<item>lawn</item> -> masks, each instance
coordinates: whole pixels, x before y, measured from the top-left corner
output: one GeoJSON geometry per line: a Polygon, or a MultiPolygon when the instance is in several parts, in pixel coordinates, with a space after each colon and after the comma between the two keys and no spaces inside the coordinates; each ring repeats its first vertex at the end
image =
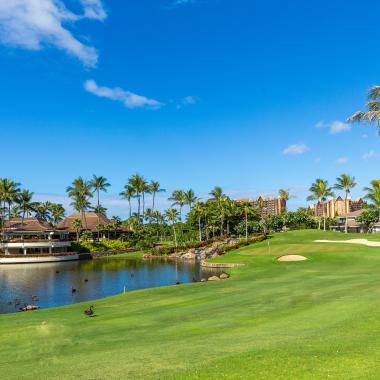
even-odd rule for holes
{"type": "MultiPolygon", "coordinates": [[[[35,312],[4,315],[0,316],[0,372],[4,379],[243,379],[378,379],[380,371],[380,248],[343,244],[314,244],[315,239],[345,239],[346,235],[332,232],[298,231],[275,235],[267,241],[237,250],[217,259],[217,261],[245,263],[244,266],[230,270],[232,276],[229,280],[141,290],[93,302],[97,317],[86,318],[82,312],[90,303],[80,304],[35,312]],[[293,263],[280,263],[275,259],[282,254],[299,254],[308,257],[309,261],[293,263]]],[[[349,239],[362,236],[349,235],[349,239]]]]}

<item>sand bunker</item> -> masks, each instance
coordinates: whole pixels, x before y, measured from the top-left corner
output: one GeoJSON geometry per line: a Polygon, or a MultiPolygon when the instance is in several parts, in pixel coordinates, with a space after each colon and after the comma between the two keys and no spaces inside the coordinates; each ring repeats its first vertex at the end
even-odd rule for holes
{"type": "Polygon", "coordinates": [[[307,260],[307,258],[303,256],[299,255],[286,255],[279,258],[278,257],[278,261],[287,262],[303,261],[307,260]]]}
{"type": "Polygon", "coordinates": [[[329,240],[317,240],[314,242],[319,243],[338,243],[357,244],[364,245],[372,247],[380,247],[380,242],[369,241],[366,239],[351,239],[349,240],[343,240],[339,241],[329,240]]]}

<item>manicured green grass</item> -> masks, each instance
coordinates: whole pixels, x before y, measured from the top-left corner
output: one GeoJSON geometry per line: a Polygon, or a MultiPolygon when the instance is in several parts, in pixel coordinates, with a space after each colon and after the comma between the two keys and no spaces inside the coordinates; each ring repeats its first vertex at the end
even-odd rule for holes
{"type": "Polygon", "coordinates": [[[313,231],[299,231],[274,235],[270,242],[270,250],[267,241],[237,250],[217,259],[221,262],[238,262],[246,265],[231,270],[230,280],[142,290],[93,302],[97,317],[87,319],[82,313],[89,303],[29,313],[0,316],[0,372],[5,379],[33,378],[38,379],[316,379],[378,379],[380,371],[380,248],[343,244],[316,244],[315,239],[345,239],[344,234],[313,231]],[[293,263],[280,263],[275,259],[282,254],[300,254],[308,257],[309,261],[293,263]]]}

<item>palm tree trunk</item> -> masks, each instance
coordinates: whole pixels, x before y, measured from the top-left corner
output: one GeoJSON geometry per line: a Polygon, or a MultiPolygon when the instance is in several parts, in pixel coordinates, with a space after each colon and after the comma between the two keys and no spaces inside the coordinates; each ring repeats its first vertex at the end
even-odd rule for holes
{"type": "Polygon", "coordinates": [[[152,195],[152,211],[154,211],[155,205],[155,194],[157,193],[153,192],[152,195]]]}
{"type": "Polygon", "coordinates": [[[145,194],[146,193],[142,192],[142,211],[144,217],[145,215],[145,194]]]}
{"type": "Polygon", "coordinates": [[[246,241],[248,241],[248,215],[246,211],[245,213],[245,227],[246,241]]]}
{"type": "Polygon", "coordinates": [[[131,201],[129,197],[128,201],[129,207],[129,216],[131,219],[132,212],[131,205],[131,201]]]}
{"type": "Polygon", "coordinates": [[[199,240],[201,243],[202,239],[201,224],[201,219],[202,218],[198,217],[198,221],[199,235],[199,240]]]}
{"type": "Polygon", "coordinates": [[[173,222],[173,230],[175,243],[176,248],[178,246],[177,241],[177,239],[175,227],[173,222]]]}

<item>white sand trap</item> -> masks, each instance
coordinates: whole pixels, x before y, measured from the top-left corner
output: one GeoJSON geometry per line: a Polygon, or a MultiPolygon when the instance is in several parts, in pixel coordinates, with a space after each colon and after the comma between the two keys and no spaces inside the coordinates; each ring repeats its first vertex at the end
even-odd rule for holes
{"type": "Polygon", "coordinates": [[[366,239],[351,239],[349,240],[336,241],[332,240],[317,240],[314,242],[319,243],[338,243],[357,244],[364,245],[372,247],[380,247],[380,242],[377,242],[369,241],[366,239]]]}
{"type": "Polygon", "coordinates": [[[278,257],[278,261],[286,262],[290,262],[303,261],[307,260],[307,258],[303,256],[299,255],[286,255],[279,258],[278,257]]]}

